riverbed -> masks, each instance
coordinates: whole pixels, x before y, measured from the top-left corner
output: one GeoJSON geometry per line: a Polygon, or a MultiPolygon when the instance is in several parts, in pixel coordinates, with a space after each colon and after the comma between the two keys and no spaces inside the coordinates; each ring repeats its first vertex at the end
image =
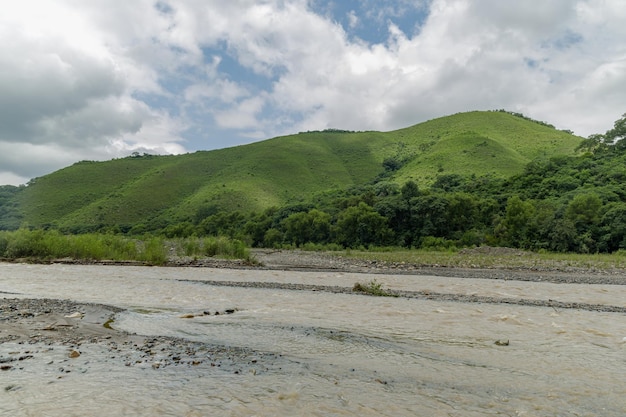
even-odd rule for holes
{"type": "MultiPolygon", "coordinates": [[[[335,271],[298,271],[201,268],[160,268],[133,266],[0,264],[0,297],[22,299],[58,299],[117,306],[110,319],[83,314],[81,320],[124,334],[128,342],[112,345],[109,338],[62,339],[53,332],[35,328],[35,334],[0,343],[0,358],[6,358],[6,370],[0,372],[0,415],[94,416],[111,415],[190,416],[218,415],[237,416],[349,415],[510,416],[623,416],[626,410],[626,315],[626,285],[559,283],[408,274],[372,274],[335,271]],[[413,297],[374,297],[351,292],[354,283],[375,280],[387,289],[417,295],[413,297]],[[598,306],[613,307],[614,311],[602,311],[598,306]],[[171,344],[185,345],[177,351],[171,344]]],[[[81,311],[66,311],[67,317],[81,311]]]]}

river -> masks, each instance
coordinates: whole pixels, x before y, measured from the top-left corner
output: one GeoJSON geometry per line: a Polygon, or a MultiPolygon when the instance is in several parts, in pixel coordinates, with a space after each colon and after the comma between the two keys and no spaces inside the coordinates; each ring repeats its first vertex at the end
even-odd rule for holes
{"type": "MultiPolygon", "coordinates": [[[[55,298],[123,307],[113,323],[114,328],[144,335],[174,336],[214,345],[242,347],[254,353],[255,368],[242,364],[240,372],[212,367],[135,367],[111,360],[104,346],[84,346],[81,357],[66,365],[74,372],[59,380],[58,364],[65,360],[58,349],[39,355],[19,372],[0,372],[0,414],[15,416],[75,416],[130,415],[161,416],[486,416],[622,416],[626,414],[626,318],[625,314],[507,304],[453,302],[266,288],[246,288],[210,285],[203,281],[227,281],[307,284],[352,287],[355,282],[370,282],[373,278],[389,289],[596,304],[626,307],[626,285],[562,284],[407,275],[373,275],[351,273],[107,266],[0,264],[0,297],[55,298]],[[205,315],[201,312],[236,310],[233,314],[205,315]],[[509,341],[505,347],[494,342],[509,341]]],[[[0,357],[23,347],[6,343],[0,345],[0,357]]],[[[41,352],[46,346],[31,346],[41,352]]]]}

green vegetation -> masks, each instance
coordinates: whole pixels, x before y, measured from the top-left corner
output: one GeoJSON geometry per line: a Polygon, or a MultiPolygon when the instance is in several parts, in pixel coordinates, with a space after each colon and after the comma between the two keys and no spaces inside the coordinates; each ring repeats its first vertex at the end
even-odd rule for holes
{"type": "Polygon", "coordinates": [[[287,136],[227,149],[174,156],[137,155],[105,162],[83,161],[48,175],[33,180],[20,190],[11,190],[4,200],[0,191],[0,229],[15,229],[24,224],[38,228],[52,228],[71,233],[105,232],[141,234],[146,231],[159,231],[182,222],[199,223],[211,214],[232,212],[259,213],[271,207],[282,207],[309,202],[328,193],[341,193],[348,189],[383,181],[401,186],[411,179],[423,188],[432,185],[440,175],[490,175],[498,179],[521,173],[529,162],[558,155],[572,155],[583,139],[505,112],[470,112],[444,117],[393,132],[352,132],[335,129],[287,136]]]}
{"type": "Polygon", "coordinates": [[[23,187],[18,187],[7,185],[0,186],[0,230],[10,230],[17,229],[20,225],[22,218],[16,198],[17,194],[25,188],[23,187]]]}
{"type": "MultiPolygon", "coordinates": [[[[382,247],[412,249],[454,256],[446,261],[471,267],[485,261],[478,254],[468,255],[458,249],[484,246],[516,248],[536,253],[509,259],[541,263],[541,253],[621,253],[626,250],[626,160],[626,115],[605,133],[585,140],[517,114],[498,111],[463,113],[392,132],[351,132],[335,130],[303,133],[230,149],[174,157],[136,156],[104,163],[83,162],[32,182],[28,187],[0,189],[0,224],[14,224],[17,218],[25,225],[17,234],[32,229],[47,229],[68,240],[67,234],[106,232],[101,236],[142,237],[142,253],[157,264],[162,241],[176,241],[182,256],[207,256],[217,252],[245,259],[245,247],[350,249],[354,252],[382,247]]],[[[120,252],[130,252],[130,245],[121,245],[120,252]]],[[[15,241],[10,249],[20,248],[15,241]]]]}
{"type": "Polygon", "coordinates": [[[359,282],[355,283],[353,287],[353,292],[359,292],[375,296],[389,296],[394,297],[397,296],[382,288],[382,284],[378,282],[374,279],[369,282],[364,284],[359,282]]]}
{"type": "Polygon", "coordinates": [[[175,242],[176,250],[179,256],[197,257],[199,256],[208,257],[219,257],[227,259],[241,259],[253,263],[254,261],[248,249],[242,241],[221,236],[218,237],[192,238],[181,239],[175,242]]]}
{"type": "Polygon", "coordinates": [[[594,269],[599,270],[626,269],[626,251],[621,250],[610,254],[580,254],[574,253],[534,252],[513,250],[507,251],[500,248],[480,248],[460,250],[431,250],[417,249],[409,250],[398,248],[387,248],[383,250],[372,249],[367,251],[353,250],[332,252],[334,256],[374,262],[379,266],[385,265],[391,269],[409,264],[420,267],[445,267],[499,269],[565,270],[575,268],[594,269]]]}
{"type": "Polygon", "coordinates": [[[253,263],[251,255],[242,242],[222,237],[214,238],[165,240],[159,237],[148,237],[144,239],[133,239],[119,235],[100,234],[64,235],[56,231],[20,229],[16,231],[6,231],[0,232],[0,258],[9,259],[23,259],[35,261],[47,261],[66,258],[87,261],[136,261],[151,265],[163,265],[167,263],[171,251],[180,256],[199,257],[218,257],[232,259],[243,259],[253,263]]]}

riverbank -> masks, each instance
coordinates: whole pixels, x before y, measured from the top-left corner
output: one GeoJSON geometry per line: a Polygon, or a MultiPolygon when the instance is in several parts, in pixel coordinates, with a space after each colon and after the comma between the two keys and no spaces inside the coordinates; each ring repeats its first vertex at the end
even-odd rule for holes
{"type": "MultiPolygon", "coordinates": [[[[278,250],[254,249],[253,254],[260,264],[259,268],[300,271],[331,271],[376,274],[431,275],[446,277],[457,277],[478,279],[514,280],[523,281],[564,283],[626,285],[626,269],[616,268],[602,268],[595,266],[586,268],[580,267],[564,266],[555,262],[544,262],[540,268],[530,262],[525,266],[501,268],[460,267],[437,265],[425,265],[420,263],[406,262],[393,262],[361,259],[322,252],[318,252],[294,250],[278,250]]],[[[492,248],[491,256],[495,258],[502,255],[501,250],[507,248],[492,248]]],[[[515,256],[527,256],[528,254],[515,250],[515,256]]],[[[477,248],[477,253],[482,250],[477,248]]]]}
{"type": "MultiPolygon", "coordinates": [[[[238,259],[227,259],[216,257],[170,257],[163,267],[217,268],[226,269],[361,273],[372,274],[430,275],[446,277],[564,283],[626,285],[626,269],[606,262],[576,262],[540,258],[537,254],[506,248],[481,248],[465,249],[457,254],[437,253],[438,263],[432,259],[404,260],[386,260],[386,258],[397,258],[396,253],[356,252],[351,253],[272,249],[250,249],[254,262],[238,259]],[[481,257],[475,263],[476,256],[481,257]],[[576,266],[581,263],[586,266],[576,266]]],[[[45,263],[52,264],[87,265],[150,266],[138,261],[113,261],[103,260],[93,261],[64,258],[44,261],[27,259],[0,259],[0,262],[21,263],[45,263]]]]}
{"type": "MultiPolygon", "coordinates": [[[[173,366],[203,366],[237,374],[245,372],[262,373],[278,358],[278,354],[257,352],[237,347],[219,346],[166,336],[146,336],[128,333],[114,328],[115,314],[124,310],[117,307],[103,304],[79,303],[68,300],[0,298],[0,344],[11,344],[16,348],[0,358],[0,370],[5,372],[24,369],[30,360],[42,356],[49,357],[51,351],[62,351],[63,360],[48,365],[57,366],[59,378],[71,373],[71,361],[89,353],[95,345],[106,351],[105,360],[130,367],[161,369],[173,366]]],[[[100,353],[97,358],[90,359],[103,360],[100,353]]]]}

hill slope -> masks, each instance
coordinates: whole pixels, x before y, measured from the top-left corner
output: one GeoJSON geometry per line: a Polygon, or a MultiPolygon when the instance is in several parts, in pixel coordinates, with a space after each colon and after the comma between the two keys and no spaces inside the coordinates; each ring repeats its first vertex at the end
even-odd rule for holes
{"type": "Polygon", "coordinates": [[[316,192],[340,189],[372,181],[384,171],[383,162],[393,161],[390,179],[400,183],[412,179],[424,185],[433,182],[439,174],[488,174],[507,176],[520,172],[527,163],[537,158],[572,154],[582,138],[503,112],[471,112],[444,117],[393,132],[351,132],[335,131],[311,132],[276,138],[243,146],[176,156],[153,156],[131,157],[103,162],[83,161],[35,180],[14,198],[25,220],[32,226],[52,225],[61,227],[111,225],[131,225],[160,218],[170,221],[193,218],[198,212],[222,209],[229,210],[255,211],[304,199],[316,192]]]}

